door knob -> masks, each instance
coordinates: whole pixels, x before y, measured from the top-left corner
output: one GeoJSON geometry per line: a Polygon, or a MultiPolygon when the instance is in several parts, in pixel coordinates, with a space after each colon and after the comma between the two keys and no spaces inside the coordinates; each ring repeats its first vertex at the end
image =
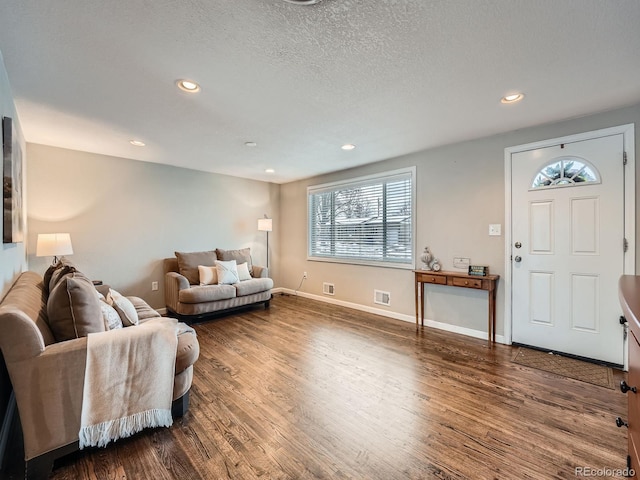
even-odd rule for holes
{"type": "Polygon", "coordinates": [[[630,387],[624,380],[620,382],[620,389],[622,392],[623,393],[627,393],[628,391],[632,391],[633,393],[637,393],[637,389],[635,386],[631,387],[630,387]]]}
{"type": "Polygon", "coordinates": [[[516,263],[517,263],[521,262],[522,258],[521,256],[516,256],[514,259],[516,263]]]}
{"type": "Polygon", "coordinates": [[[522,246],[521,242],[517,242],[513,245],[516,246],[514,247],[518,249],[522,247],[522,246]]]}

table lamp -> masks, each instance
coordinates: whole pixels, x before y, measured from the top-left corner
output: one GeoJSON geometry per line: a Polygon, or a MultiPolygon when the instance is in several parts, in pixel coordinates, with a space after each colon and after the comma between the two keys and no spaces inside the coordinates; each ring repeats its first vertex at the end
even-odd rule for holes
{"type": "Polygon", "coordinates": [[[54,264],[58,261],[58,257],[64,255],[69,255],[73,254],[73,250],[69,233],[55,233],[51,234],[38,234],[37,240],[36,253],[36,257],[53,256],[53,260],[52,264],[54,264]]]}

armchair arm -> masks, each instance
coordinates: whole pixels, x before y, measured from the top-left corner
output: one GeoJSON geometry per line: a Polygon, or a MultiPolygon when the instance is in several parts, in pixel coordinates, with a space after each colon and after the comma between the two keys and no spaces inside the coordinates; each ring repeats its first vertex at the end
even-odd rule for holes
{"type": "Polygon", "coordinates": [[[266,267],[253,265],[252,268],[252,276],[255,278],[268,278],[269,276],[268,268],[266,267]]]}
{"type": "Polygon", "coordinates": [[[183,276],[176,272],[167,272],[165,275],[165,303],[168,308],[175,312],[178,312],[179,296],[179,291],[190,287],[189,281],[183,276]]]}

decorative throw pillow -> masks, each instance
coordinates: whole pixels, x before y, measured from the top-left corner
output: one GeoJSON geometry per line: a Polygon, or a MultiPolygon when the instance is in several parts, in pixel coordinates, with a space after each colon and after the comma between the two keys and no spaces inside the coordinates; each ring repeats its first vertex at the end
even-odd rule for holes
{"type": "Polygon", "coordinates": [[[175,252],[178,264],[179,273],[185,277],[186,277],[190,284],[195,285],[199,284],[199,274],[198,267],[199,265],[208,266],[215,266],[216,258],[216,251],[204,251],[202,252],[175,252]]]}
{"type": "Polygon", "coordinates": [[[242,263],[237,265],[237,269],[239,281],[249,280],[252,278],[248,268],[248,266],[247,262],[242,263]]]}
{"type": "Polygon", "coordinates": [[[237,264],[240,264],[246,262],[250,273],[252,269],[252,263],[250,251],[250,248],[243,248],[245,249],[231,250],[216,249],[217,260],[222,261],[228,261],[235,260],[237,264]]]}
{"type": "Polygon", "coordinates": [[[139,318],[135,307],[130,300],[123,296],[118,292],[110,288],[109,294],[107,298],[111,297],[113,303],[112,305],[118,314],[124,327],[139,325],[139,318]]]}
{"type": "Polygon", "coordinates": [[[74,264],[64,257],[61,257],[58,262],[48,268],[43,277],[43,286],[45,294],[49,294],[60,280],[66,275],[78,271],[74,264]]]}
{"type": "Polygon", "coordinates": [[[236,260],[232,260],[230,261],[217,261],[216,264],[218,280],[218,284],[234,284],[239,282],[236,260]]]}
{"type": "Polygon", "coordinates": [[[112,330],[119,329],[123,328],[123,324],[119,315],[115,309],[104,301],[100,301],[100,306],[106,330],[112,330]]]}
{"type": "Polygon", "coordinates": [[[49,326],[57,342],[78,338],[85,337],[90,333],[105,332],[105,327],[100,307],[100,303],[91,280],[79,272],[72,272],[61,278],[51,291],[47,303],[47,313],[49,326]]]}
{"type": "Polygon", "coordinates": [[[217,267],[215,266],[206,266],[200,265],[198,266],[200,285],[213,285],[218,284],[217,267]]]}

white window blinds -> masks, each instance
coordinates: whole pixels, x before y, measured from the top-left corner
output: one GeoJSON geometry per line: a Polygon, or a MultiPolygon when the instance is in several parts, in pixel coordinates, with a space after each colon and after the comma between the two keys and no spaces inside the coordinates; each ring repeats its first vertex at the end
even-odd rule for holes
{"type": "Polygon", "coordinates": [[[337,183],[308,187],[308,219],[309,223],[308,244],[308,254],[311,259],[337,261],[352,263],[385,263],[413,267],[414,208],[414,185],[415,168],[337,183]]]}

